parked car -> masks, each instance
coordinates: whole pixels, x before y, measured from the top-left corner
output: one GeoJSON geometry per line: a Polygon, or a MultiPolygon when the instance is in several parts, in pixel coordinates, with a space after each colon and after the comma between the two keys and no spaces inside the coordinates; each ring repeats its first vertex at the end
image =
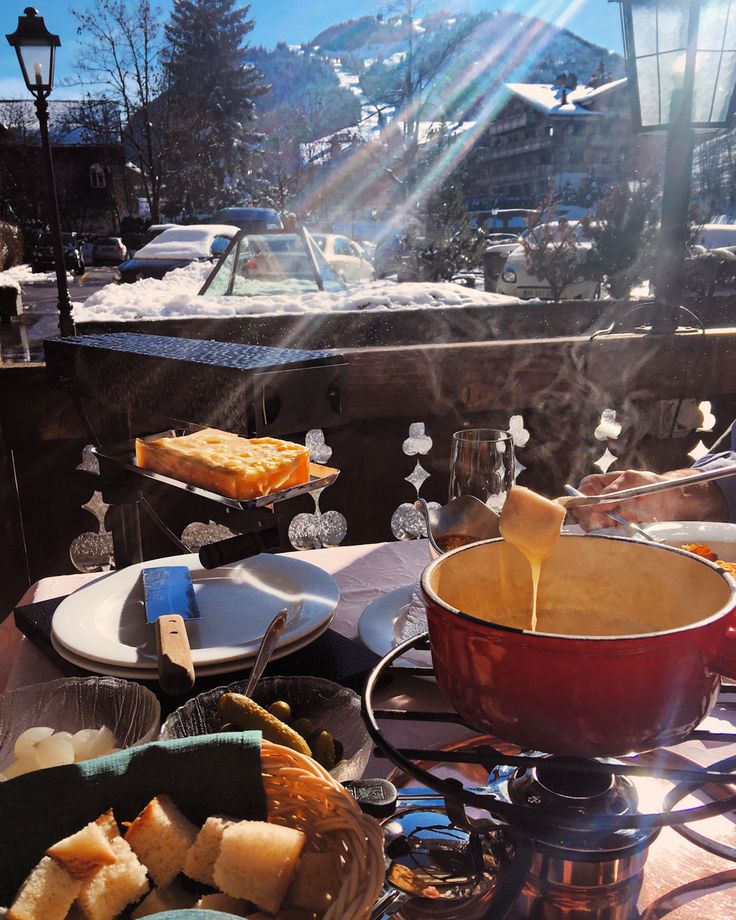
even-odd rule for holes
{"type": "Polygon", "coordinates": [[[95,265],[112,264],[116,265],[125,260],[127,256],[127,249],[120,237],[103,237],[94,241],[92,253],[92,260],[95,265]]]}
{"type": "Polygon", "coordinates": [[[228,207],[218,211],[209,218],[208,223],[225,224],[232,225],[251,233],[258,233],[283,230],[283,223],[280,215],[276,210],[268,208],[240,207],[228,207]]]}
{"type": "Polygon", "coordinates": [[[357,243],[344,236],[335,234],[311,233],[312,237],[317,244],[327,260],[341,278],[347,282],[375,280],[376,274],[373,264],[363,248],[357,243]]]}
{"type": "MultiPolygon", "coordinates": [[[[552,292],[547,281],[534,276],[529,272],[525,250],[522,245],[517,245],[509,254],[495,286],[495,292],[525,299],[537,299],[547,300],[552,299],[552,292]]],[[[565,286],[562,292],[562,299],[594,299],[599,291],[596,280],[579,277],[573,277],[565,286]]],[[[586,249],[590,249],[592,242],[586,235],[582,224],[576,221],[569,221],[568,226],[574,233],[576,244],[582,258],[586,249]]],[[[557,221],[539,225],[523,234],[533,245],[535,238],[540,239],[550,228],[554,234],[560,225],[557,221]]]]}
{"type": "Polygon", "coordinates": [[[241,230],[227,253],[212,270],[199,294],[206,297],[271,297],[282,294],[296,297],[321,291],[338,292],[345,289],[345,283],[330,264],[308,231],[304,229],[297,233],[277,233],[251,234],[241,230]]]}
{"type": "Polygon", "coordinates": [[[497,282],[509,256],[520,244],[520,237],[498,233],[499,236],[511,236],[506,239],[497,241],[491,240],[483,252],[484,288],[485,292],[497,292],[497,282]]]}
{"type": "Polygon", "coordinates": [[[166,273],[195,261],[217,260],[226,252],[231,240],[239,233],[239,228],[232,225],[208,225],[175,226],[161,232],[150,242],[137,251],[134,258],[127,260],[119,265],[116,274],[116,280],[121,283],[132,283],[144,278],[162,278],[166,273]]]}
{"type": "MultiPolygon", "coordinates": [[[[50,271],[54,269],[55,265],[53,237],[50,232],[42,232],[37,239],[33,246],[31,256],[31,266],[32,272],[50,271]]],[[[65,232],[61,234],[64,253],[64,259],[67,270],[79,275],[84,274],[85,266],[76,232],[65,232]]]]}
{"type": "Polygon", "coordinates": [[[695,245],[690,248],[684,266],[683,288],[688,299],[696,302],[709,300],[718,293],[732,292],[736,287],[736,246],[732,246],[707,249],[700,245],[695,245]]]}

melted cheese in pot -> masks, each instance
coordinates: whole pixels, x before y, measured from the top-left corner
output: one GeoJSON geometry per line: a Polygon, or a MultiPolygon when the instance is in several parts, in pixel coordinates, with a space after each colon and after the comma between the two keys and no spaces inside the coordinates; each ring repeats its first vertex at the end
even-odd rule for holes
{"type": "Polygon", "coordinates": [[[561,505],[521,486],[514,486],[509,492],[501,512],[500,523],[500,531],[503,538],[518,549],[528,560],[531,568],[533,591],[531,626],[532,632],[537,630],[537,594],[542,561],[552,554],[565,517],[565,510],[561,505]]]}

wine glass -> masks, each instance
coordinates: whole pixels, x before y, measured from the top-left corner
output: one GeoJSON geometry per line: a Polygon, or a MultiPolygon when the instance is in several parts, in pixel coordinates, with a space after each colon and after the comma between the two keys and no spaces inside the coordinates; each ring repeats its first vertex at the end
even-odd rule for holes
{"type": "Polygon", "coordinates": [[[453,433],[452,440],[450,466],[449,500],[465,495],[471,495],[479,499],[496,511],[500,511],[515,478],[515,461],[513,440],[510,432],[494,429],[467,429],[453,433]]]}

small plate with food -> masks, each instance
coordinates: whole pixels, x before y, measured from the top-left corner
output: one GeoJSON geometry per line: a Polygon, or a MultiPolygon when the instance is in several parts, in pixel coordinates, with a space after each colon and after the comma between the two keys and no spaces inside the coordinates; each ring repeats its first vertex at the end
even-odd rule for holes
{"type": "MultiPolygon", "coordinates": [[[[703,555],[714,561],[719,560],[729,563],[736,563],[736,524],[720,522],[693,521],[643,523],[639,525],[645,532],[659,542],[703,555]]],[[[596,534],[618,536],[626,536],[624,528],[612,527],[593,531],[596,534]]]]}

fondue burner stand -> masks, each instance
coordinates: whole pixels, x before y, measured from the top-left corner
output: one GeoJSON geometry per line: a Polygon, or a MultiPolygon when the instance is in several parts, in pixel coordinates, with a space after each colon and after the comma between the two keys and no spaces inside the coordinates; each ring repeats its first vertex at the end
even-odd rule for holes
{"type": "MultiPolygon", "coordinates": [[[[669,827],[706,852],[736,863],[736,848],[696,832],[690,825],[698,820],[726,814],[736,809],[736,755],[704,768],[666,749],[642,756],[585,760],[526,751],[489,737],[476,737],[442,750],[402,748],[389,741],[380,724],[391,721],[464,725],[457,713],[378,708],[374,702],[386,679],[393,676],[433,677],[433,668],[406,666],[406,654],[430,651],[427,633],[404,642],[382,659],[369,678],[363,699],[363,714],[369,732],[379,751],[399,768],[392,778],[399,790],[398,810],[384,822],[390,888],[394,865],[400,861],[401,878],[413,871],[431,897],[406,896],[397,916],[411,920],[427,918],[514,920],[658,920],[677,908],[676,890],[640,912],[638,906],[649,848],[664,827],[669,827]],[[486,855],[480,870],[486,880],[465,898],[467,887],[453,891],[445,886],[448,835],[458,838],[457,851],[470,854],[481,848],[486,855]],[[654,810],[640,805],[637,785],[661,781],[671,787],[654,810]],[[420,847],[416,837],[431,843],[420,847]],[[422,788],[408,788],[416,780],[422,788]]],[[[697,730],[689,738],[713,743],[736,742],[736,733],[697,730]]],[[[722,688],[722,698],[736,702],[736,686],[722,688]]],[[[700,918],[725,916],[708,912],[689,915],[700,918]]]]}

